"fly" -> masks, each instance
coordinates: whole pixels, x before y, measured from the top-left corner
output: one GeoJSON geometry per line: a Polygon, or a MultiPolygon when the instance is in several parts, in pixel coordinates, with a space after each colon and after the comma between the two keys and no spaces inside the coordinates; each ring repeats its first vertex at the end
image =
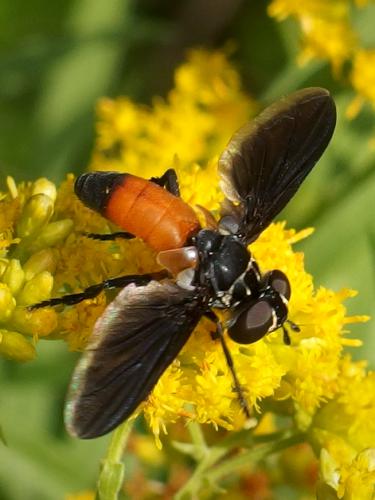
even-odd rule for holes
{"type": "Polygon", "coordinates": [[[220,340],[243,411],[249,417],[249,410],[224,338],[225,329],[231,339],[241,344],[253,343],[276,329],[282,328],[284,343],[291,344],[288,329],[299,330],[288,318],[288,303],[292,292],[288,278],[280,269],[262,273],[248,248],[286,205],[325,150],[332,136],[336,121],[335,105],[328,91],[321,88],[307,88],[298,91],[266,108],[259,116],[236,132],[219,159],[220,185],[225,197],[217,224],[211,212],[205,211],[208,227],[202,228],[193,209],[180,198],[176,173],[171,168],[161,177],[147,180],[130,174],[115,172],[93,172],[80,175],[75,182],[75,193],[83,203],[123,229],[110,235],[87,234],[92,238],[103,240],[139,237],[156,251],[163,270],[156,273],[122,276],[106,280],[81,292],[47,300],[32,306],[36,308],[61,304],[71,305],[96,296],[105,288],[123,288],[95,324],[88,346],[74,372],[65,413],[66,426],[70,433],[81,438],[93,438],[107,433],[129,417],[148,396],[163,373],[176,357],[203,316],[208,317],[215,325],[215,337],[220,340]],[[229,319],[223,324],[216,309],[224,310],[229,319]]]}

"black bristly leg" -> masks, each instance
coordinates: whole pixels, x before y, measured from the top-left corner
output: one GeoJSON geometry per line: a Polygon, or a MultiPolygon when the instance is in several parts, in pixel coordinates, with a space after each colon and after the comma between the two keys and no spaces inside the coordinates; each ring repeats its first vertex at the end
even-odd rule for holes
{"type": "Polygon", "coordinates": [[[134,284],[137,286],[147,285],[151,280],[159,280],[167,277],[168,273],[165,270],[157,272],[140,275],[130,275],[122,276],[105,280],[103,282],[93,285],[78,293],[65,295],[60,297],[50,299],[39,302],[28,307],[29,310],[33,310],[45,307],[58,305],[62,304],[67,305],[73,305],[85,300],[94,298],[100,294],[103,290],[113,288],[123,288],[130,284],[134,284]]]}
{"type": "Polygon", "coordinates": [[[219,319],[213,311],[206,311],[205,316],[212,320],[216,325],[216,331],[213,336],[214,339],[219,339],[226,359],[227,364],[231,372],[234,384],[234,388],[238,396],[239,402],[242,409],[247,419],[251,419],[250,409],[249,409],[247,401],[240,384],[234,367],[233,359],[226,343],[224,337],[223,327],[219,319]]]}
{"type": "Polygon", "coordinates": [[[180,197],[180,193],[177,175],[174,169],[170,168],[160,177],[151,177],[150,181],[164,188],[176,197],[180,197]]]}
{"type": "Polygon", "coordinates": [[[91,239],[93,239],[103,241],[110,241],[114,240],[118,238],[129,239],[133,239],[136,237],[132,234],[127,232],[117,232],[113,233],[106,234],[88,233],[83,233],[83,235],[91,239]]]}

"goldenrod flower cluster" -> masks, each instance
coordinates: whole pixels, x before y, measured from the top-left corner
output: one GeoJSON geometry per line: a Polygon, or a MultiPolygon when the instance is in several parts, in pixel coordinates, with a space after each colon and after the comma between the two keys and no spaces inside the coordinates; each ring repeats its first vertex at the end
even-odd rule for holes
{"type": "Polygon", "coordinates": [[[269,15],[281,21],[291,16],[296,19],[302,32],[301,50],[299,56],[299,62],[303,64],[313,59],[321,59],[330,61],[335,77],[341,76],[344,63],[349,63],[350,71],[349,78],[357,95],[348,108],[347,113],[348,118],[354,118],[360,110],[364,102],[369,101],[375,108],[375,49],[364,45],[359,34],[355,29],[354,12],[357,8],[365,8],[370,2],[366,0],[333,0],[329,1],[321,0],[272,0],[268,9],[269,15]]]}
{"type": "MultiPolygon", "coordinates": [[[[290,319],[301,327],[300,333],[291,332],[292,346],[284,345],[282,331],[276,331],[254,344],[243,346],[227,340],[241,385],[254,412],[254,425],[260,422],[264,411],[292,416],[296,428],[305,432],[320,455],[324,488],[334,489],[339,498],[350,498],[350,492],[364,481],[368,486],[374,478],[375,377],[365,371],[365,363],[353,363],[343,351],[344,346],[361,344],[347,335],[347,324],[367,320],[362,316],[348,317],[343,302],[355,294],[348,288],[337,292],[321,287],[315,290],[312,277],[304,269],[303,255],[291,247],[312,232],[287,229],[284,223],[273,223],[251,246],[251,251],[263,271],[279,269],[286,273],[291,283],[290,319]]],[[[111,297],[103,295],[73,307],[29,311],[25,306],[58,294],[74,292],[112,276],[157,270],[154,253],[139,240],[104,242],[86,238],[81,232],[108,232],[112,229],[107,221],[83,206],[73,194],[73,176],[69,175],[57,192],[53,184],[44,179],[16,186],[10,178],[1,198],[0,320],[1,324],[0,353],[18,360],[32,359],[35,354],[34,341],[40,337],[65,339],[72,349],[83,349],[96,318],[101,314],[111,297]]],[[[151,108],[139,106],[127,99],[103,100],[98,105],[98,137],[91,168],[127,171],[145,177],[157,176],[173,165],[180,179],[183,198],[193,205],[202,205],[216,213],[222,196],[219,190],[216,170],[217,158],[232,132],[244,122],[255,109],[254,103],[241,89],[238,75],[222,53],[211,53],[200,50],[191,53],[187,63],[177,69],[174,88],[166,100],[156,100],[151,108]]],[[[141,408],[160,446],[160,431],[167,432],[167,424],[185,419],[233,430],[241,429],[245,424],[231,376],[219,342],[211,339],[212,324],[204,318],[195,330],[180,355],[160,379],[152,394],[141,408]]],[[[369,499],[370,487],[363,486],[363,499],[369,499]]]]}
{"type": "Polygon", "coordinates": [[[311,429],[311,440],[320,457],[321,475],[323,482],[320,486],[320,490],[327,493],[329,488],[337,493],[337,498],[369,500],[374,499],[375,471],[375,449],[374,445],[375,427],[375,372],[366,373],[363,362],[353,363],[345,356],[341,361],[340,366],[339,381],[341,386],[333,398],[319,408],[315,415],[311,429]]]}
{"type": "Polygon", "coordinates": [[[35,357],[35,342],[38,338],[50,335],[57,327],[57,312],[48,308],[30,312],[27,306],[50,297],[53,287],[53,275],[56,269],[58,257],[54,248],[69,234],[73,226],[73,221],[65,217],[52,221],[56,196],[56,186],[46,179],[40,179],[33,183],[21,183],[17,187],[12,178],[7,178],[8,191],[0,194],[0,250],[1,254],[0,265],[0,352],[3,356],[21,361],[28,361],[35,357]]]}
{"type": "Polygon", "coordinates": [[[124,170],[136,172],[146,178],[161,175],[172,166],[184,174],[180,176],[180,186],[184,200],[204,205],[207,209],[217,208],[219,194],[216,167],[217,156],[224,148],[234,131],[255,114],[256,106],[253,100],[241,90],[239,75],[228,62],[224,53],[220,52],[209,54],[203,50],[196,50],[189,53],[187,63],[181,65],[175,72],[175,87],[170,92],[166,100],[159,98],[154,99],[152,107],[138,106],[127,98],[103,99],[98,102],[97,140],[93,155],[91,167],[94,170],[124,170]],[[201,169],[208,163],[212,164],[210,169],[201,169]]]}

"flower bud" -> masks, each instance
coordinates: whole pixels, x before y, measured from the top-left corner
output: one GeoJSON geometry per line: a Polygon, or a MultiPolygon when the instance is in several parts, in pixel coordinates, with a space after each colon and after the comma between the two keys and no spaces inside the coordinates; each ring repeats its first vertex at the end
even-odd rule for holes
{"type": "Polygon", "coordinates": [[[26,282],[23,288],[17,297],[17,301],[18,305],[31,305],[47,299],[50,297],[53,285],[53,278],[51,274],[47,271],[43,271],[43,272],[36,274],[30,281],[26,282]]]}
{"type": "Polygon", "coordinates": [[[70,219],[65,219],[50,223],[44,227],[36,238],[29,247],[29,251],[35,252],[47,247],[53,246],[64,240],[69,234],[73,228],[73,221],[70,219]]]}
{"type": "Polygon", "coordinates": [[[18,197],[18,191],[17,186],[13,177],[9,176],[7,176],[6,179],[6,183],[9,191],[12,198],[15,199],[18,197]]]}
{"type": "Polygon", "coordinates": [[[31,256],[23,266],[23,269],[25,273],[25,279],[28,281],[34,277],[37,274],[43,271],[48,271],[53,274],[56,268],[56,258],[54,253],[52,249],[47,248],[39,251],[31,256]]]}
{"type": "Polygon", "coordinates": [[[47,179],[45,178],[39,178],[34,182],[32,191],[32,195],[43,194],[47,196],[54,202],[55,202],[56,198],[56,188],[54,184],[47,179]]]}
{"type": "Polygon", "coordinates": [[[28,237],[33,235],[39,231],[49,220],[52,215],[54,206],[53,202],[50,197],[43,194],[36,194],[29,199],[26,203],[19,221],[17,225],[17,235],[21,237],[28,237]]]}
{"type": "Polygon", "coordinates": [[[8,266],[8,259],[4,258],[2,259],[0,259],[0,278],[2,277],[6,270],[8,266]]]}
{"type": "Polygon", "coordinates": [[[34,359],[36,355],[36,351],[34,346],[22,335],[20,333],[6,330],[0,330],[0,354],[7,358],[13,359],[17,361],[28,361],[34,359]]]}
{"type": "Polygon", "coordinates": [[[51,308],[43,308],[30,311],[25,307],[21,306],[17,306],[14,311],[13,314],[8,323],[11,327],[25,335],[29,335],[35,337],[43,337],[47,336],[57,328],[58,320],[56,311],[51,308]]]}
{"type": "Polygon", "coordinates": [[[20,290],[23,285],[25,277],[25,274],[18,259],[11,259],[9,262],[7,267],[3,276],[3,282],[8,286],[11,291],[13,295],[16,295],[20,290]]]}
{"type": "Polygon", "coordinates": [[[3,283],[0,283],[0,322],[4,322],[8,320],[12,313],[16,305],[16,302],[13,296],[11,291],[7,285],[3,283]]]}

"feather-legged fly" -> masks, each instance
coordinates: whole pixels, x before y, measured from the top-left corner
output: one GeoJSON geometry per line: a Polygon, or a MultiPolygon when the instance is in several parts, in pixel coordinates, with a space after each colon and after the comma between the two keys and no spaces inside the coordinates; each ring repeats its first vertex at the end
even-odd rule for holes
{"type": "Polygon", "coordinates": [[[176,357],[203,316],[210,318],[216,325],[216,337],[221,342],[243,410],[249,416],[249,410],[223,336],[225,329],[231,339],[242,344],[253,343],[281,326],[285,343],[291,343],[286,324],[293,331],[299,328],[288,319],[288,306],[291,290],[287,276],[278,269],[262,274],[247,246],[255,240],[289,201],[328,145],[334,130],[336,119],[335,105],[328,91],[321,88],[305,88],[267,107],[258,117],[235,133],[219,159],[220,186],[225,196],[218,223],[207,210],[208,227],[202,228],[193,209],[180,198],[176,173],[170,169],[162,177],[146,180],[129,174],[116,172],[93,172],[80,175],[75,182],[75,193],[85,205],[98,212],[125,231],[108,235],[87,234],[90,238],[106,239],[139,237],[158,253],[158,261],[164,269],[156,273],[117,277],[89,287],[81,293],[68,295],[35,304],[33,308],[63,304],[71,305],[96,296],[105,288],[122,287],[121,291],[96,322],[89,344],[75,370],[66,407],[66,424],[70,433],[81,438],[93,438],[109,432],[134,412],[140,403],[146,399],[162,374],[176,357]],[[228,311],[229,320],[223,324],[215,312],[215,308],[228,311]]]}

